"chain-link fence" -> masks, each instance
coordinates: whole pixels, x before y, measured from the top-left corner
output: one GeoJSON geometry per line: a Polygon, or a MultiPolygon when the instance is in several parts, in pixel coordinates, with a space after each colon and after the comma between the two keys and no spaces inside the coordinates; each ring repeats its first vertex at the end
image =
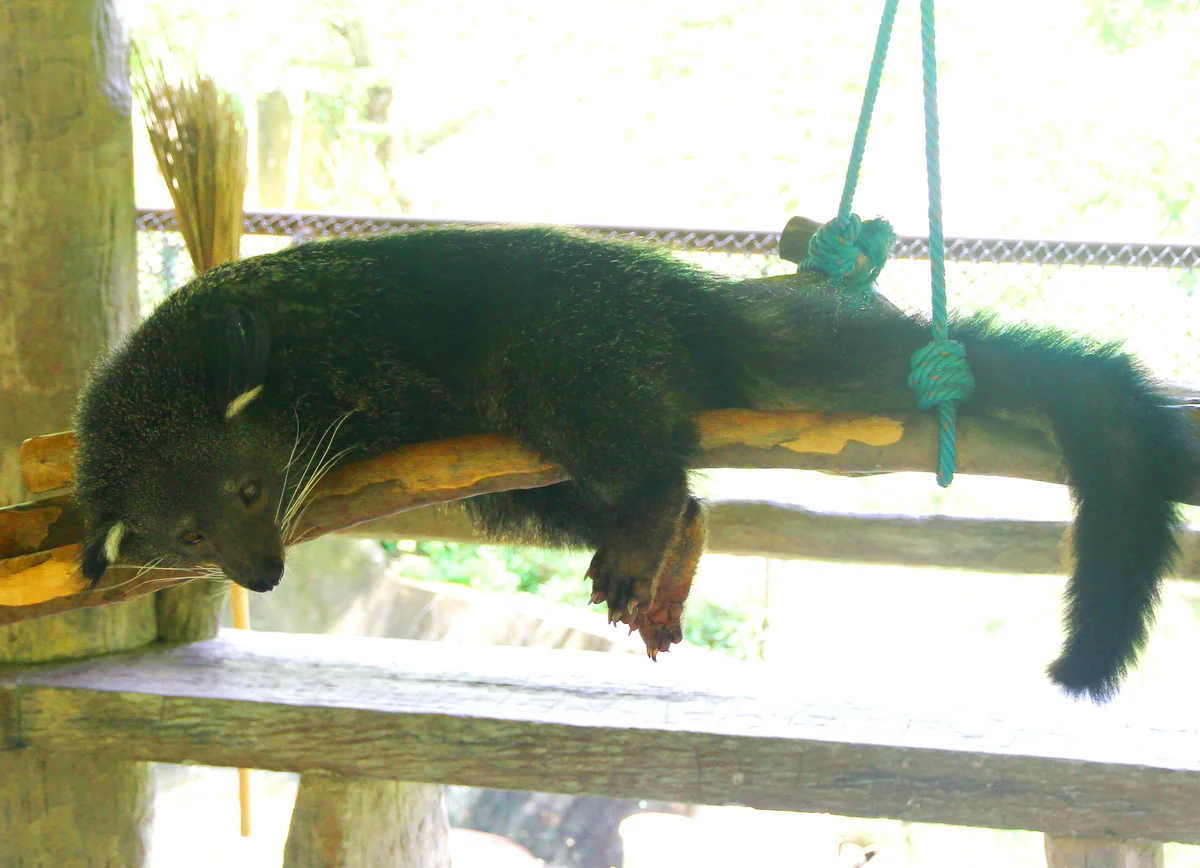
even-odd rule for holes
{"type": "MultiPolygon", "coordinates": [[[[1159,376],[1200,381],[1200,302],[1193,298],[1200,272],[1200,244],[1093,243],[1068,241],[947,238],[947,281],[952,308],[962,311],[990,310],[1003,320],[1022,320],[1050,324],[1107,339],[1123,339],[1159,376]]],[[[779,232],[606,226],[582,226],[603,236],[659,242],[712,268],[741,274],[766,275],[790,272],[795,266],[778,259],[779,232]]],[[[401,231],[455,221],[305,213],[251,212],[246,215],[242,255],[264,253],[313,238],[401,231]]],[[[192,276],[191,264],[171,211],[142,210],[138,213],[140,277],[144,309],[192,276]]],[[[928,244],[924,237],[901,236],[880,281],[880,289],[900,306],[920,310],[929,305],[928,244]]]]}

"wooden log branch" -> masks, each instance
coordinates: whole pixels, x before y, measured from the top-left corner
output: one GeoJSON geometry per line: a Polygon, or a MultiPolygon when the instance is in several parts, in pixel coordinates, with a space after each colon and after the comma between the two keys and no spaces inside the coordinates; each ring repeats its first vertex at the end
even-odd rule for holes
{"type": "Polygon", "coordinates": [[[399,640],[223,631],[214,641],[0,673],[0,749],[92,754],[117,759],[185,762],[488,787],[848,815],[1045,832],[1051,836],[1200,843],[1200,760],[1194,748],[1194,721],[1157,717],[1151,725],[1041,693],[991,694],[984,708],[954,696],[828,698],[770,668],[682,655],[667,670],[632,655],[500,647],[479,648],[399,640]]]}
{"type": "MultiPolygon", "coordinates": [[[[545,486],[567,479],[562,469],[502,437],[483,435],[411,446],[387,455],[348,465],[329,475],[315,491],[297,528],[297,542],[414,508],[502,490],[545,486]]],[[[696,467],[795,468],[856,475],[901,471],[929,471],[936,466],[935,419],[923,413],[859,414],[822,414],[800,411],[719,410],[697,416],[702,448],[696,467]]],[[[136,567],[112,568],[95,590],[87,590],[73,565],[83,527],[70,497],[59,496],[0,510],[0,624],[137,597],[163,587],[161,574],[139,576],[136,567]]],[[[965,417],[959,424],[958,461],[959,473],[1018,477],[1059,483],[1065,477],[1057,451],[1041,431],[983,417],[965,417]]],[[[70,441],[62,435],[56,452],[47,441],[36,450],[44,484],[69,482],[70,441]]]]}
{"type": "MultiPolygon", "coordinates": [[[[707,551],[724,554],[862,564],[919,567],[1011,574],[1061,574],[1066,567],[1068,522],[972,518],[946,516],[868,515],[823,512],[788,504],[760,501],[718,501],[709,503],[707,551]]],[[[349,528],[339,534],[364,539],[432,540],[472,544],[486,543],[457,503],[429,508],[416,509],[349,528]]],[[[1179,534],[1180,554],[1170,575],[1178,579],[1200,579],[1200,532],[1186,531],[1179,534]]]]}

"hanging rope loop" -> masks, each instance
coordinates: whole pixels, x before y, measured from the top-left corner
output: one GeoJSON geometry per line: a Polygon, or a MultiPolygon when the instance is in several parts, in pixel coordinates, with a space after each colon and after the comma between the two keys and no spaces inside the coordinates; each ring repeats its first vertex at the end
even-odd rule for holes
{"type": "Polygon", "coordinates": [[[889,224],[882,220],[863,221],[850,210],[859,177],[873,110],[880,85],[885,60],[899,0],[885,0],[884,6],[850,157],[837,217],[820,228],[810,242],[808,253],[799,270],[821,271],[829,275],[834,286],[865,295],[873,292],[874,284],[887,260],[895,236],[889,224]]]}

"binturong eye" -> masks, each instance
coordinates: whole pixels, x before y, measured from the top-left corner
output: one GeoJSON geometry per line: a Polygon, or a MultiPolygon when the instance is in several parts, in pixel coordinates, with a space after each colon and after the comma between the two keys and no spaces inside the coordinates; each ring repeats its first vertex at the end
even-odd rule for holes
{"type": "Polygon", "coordinates": [[[244,504],[248,506],[257,500],[260,495],[261,486],[257,480],[252,480],[244,484],[240,491],[240,496],[244,504]]]}
{"type": "Polygon", "coordinates": [[[187,545],[196,545],[203,541],[203,535],[196,531],[188,531],[180,535],[180,540],[187,545]]]}

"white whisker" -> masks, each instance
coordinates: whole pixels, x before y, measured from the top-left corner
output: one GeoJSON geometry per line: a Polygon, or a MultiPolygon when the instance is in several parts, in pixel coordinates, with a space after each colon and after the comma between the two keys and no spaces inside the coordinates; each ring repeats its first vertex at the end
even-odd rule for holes
{"type": "MultiPolygon", "coordinates": [[[[282,538],[287,539],[290,535],[303,510],[307,499],[326,473],[352,450],[348,448],[337,452],[331,457],[330,452],[339,430],[350,414],[345,414],[329,425],[321,434],[311,452],[299,480],[290,496],[280,525],[282,538]]],[[[304,451],[308,451],[307,444],[304,451]]]]}
{"type": "Polygon", "coordinates": [[[278,527],[279,523],[279,513],[287,494],[287,484],[291,468],[295,460],[300,441],[300,422],[297,408],[293,407],[296,425],[296,431],[290,455],[287,463],[285,466],[285,473],[282,488],[276,510],[275,517],[275,522],[278,527]]]}

